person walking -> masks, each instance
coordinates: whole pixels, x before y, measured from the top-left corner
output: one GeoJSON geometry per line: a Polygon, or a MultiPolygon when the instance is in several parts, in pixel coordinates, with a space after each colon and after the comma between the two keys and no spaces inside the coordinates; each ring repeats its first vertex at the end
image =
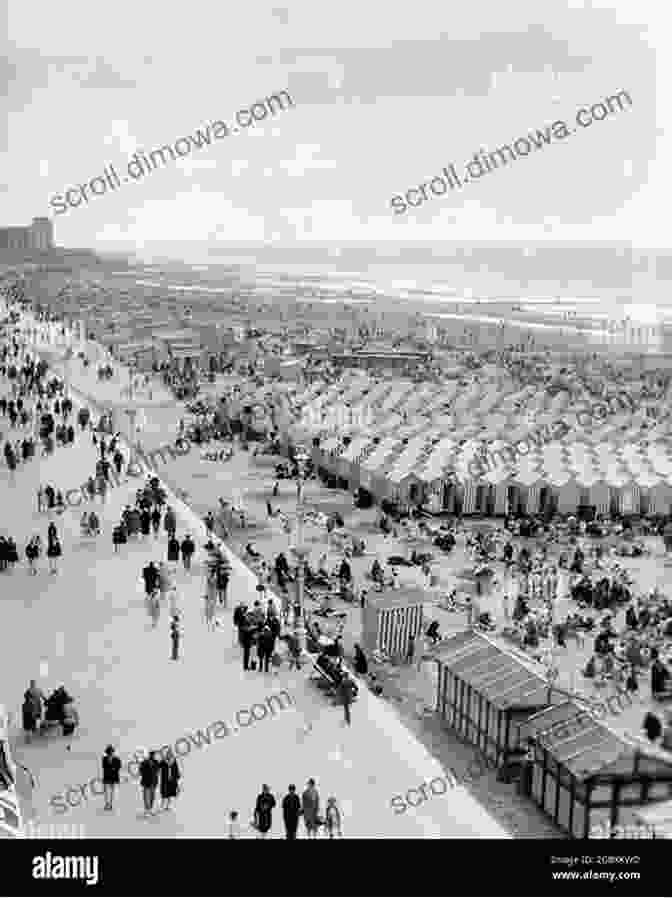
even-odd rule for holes
{"type": "Polygon", "coordinates": [[[158,506],[155,506],[152,511],[150,516],[151,520],[151,524],[152,528],[155,538],[159,538],[158,537],[161,521],[161,512],[158,506]]]}
{"type": "Polygon", "coordinates": [[[241,630],[243,622],[244,622],[247,610],[247,606],[243,603],[239,603],[234,610],[233,616],[234,634],[234,646],[242,646],[242,635],[241,630]]]}
{"type": "Polygon", "coordinates": [[[644,718],[642,726],[650,742],[655,742],[662,736],[662,725],[660,719],[651,712],[647,712],[644,718]]]}
{"type": "Polygon", "coordinates": [[[239,627],[240,635],[240,640],[243,651],[243,667],[244,671],[250,670],[250,658],[252,646],[254,642],[254,632],[253,627],[246,614],[239,627]]]}
{"type": "Polygon", "coordinates": [[[259,833],[259,838],[265,839],[272,826],[272,810],[276,805],[276,801],[270,790],[268,785],[262,784],[262,790],[257,799],[254,814],[254,823],[256,828],[259,833]]]}
{"type": "Polygon", "coordinates": [[[338,694],[344,708],[344,725],[351,726],[351,711],[350,711],[353,698],[353,684],[349,677],[346,674],[341,680],[338,686],[338,694]]]}
{"type": "Polygon", "coordinates": [[[113,456],[113,461],[118,477],[120,477],[122,470],[124,461],[124,457],[122,453],[119,449],[116,449],[113,456]]]}
{"type": "Polygon", "coordinates": [[[307,785],[302,795],[301,806],[308,838],[316,838],[318,829],[319,805],[319,794],[316,788],[315,780],[311,778],[307,781],[307,785]]]}
{"type": "Polygon", "coordinates": [[[120,784],[120,776],[121,762],[116,754],[113,745],[108,745],[102,760],[102,779],[104,790],[105,803],[104,810],[112,810],[115,788],[120,784]]]}
{"type": "Polygon", "coordinates": [[[342,839],[342,819],[340,810],[338,806],[336,798],[332,796],[328,799],[325,814],[325,821],[326,831],[330,839],[333,839],[335,833],[342,839]]]}
{"type": "Polygon", "coordinates": [[[168,749],[164,757],[159,764],[160,782],[160,793],[162,801],[161,811],[168,811],[174,798],[179,794],[180,788],[181,771],[173,752],[172,749],[168,749]]]}
{"type": "Polygon", "coordinates": [[[151,527],[151,515],[147,508],[143,508],[140,513],[140,529],[143,537],[149,536],[151,527]]]}
{"type": "Polygon", "coordinates": [[[163,603],[167,596],[169,590],[173,584],[170,570],[167,564],[161,561],[158,564],[158,570],[157,583],[160,601],[163,603]]]}
{"type": "Polygon", "coordinates": [[[176,589],[173,585],[169,590],[168,597],[169,606],[170,614],[171,618],[179,617],[178,595],[176,589]]]}
{"type": "Polygon", "coordinates": [[[361,647],[358,643],[355,643],[354,648],[354,669],[357,675],[364,678],[368,673],[368,662],[366,656],[361,647]]]}
{"type": "Polygon", "coordinates": [[[216,568],[216,585],[217,597],[219,604],[226,608],[227,604],[227,599],[226,599],[229,580],[230,578],[230,566],[227,560],[223,558],[216,568]]]}
{"type": "Polygon", "coordinates": [[[42,692],[36,685],[36,681],[31,679],[28,690],[24,693],[24,701],[22,707],[22,723],[26,742],[30,744],[33,734],[37,731],[43,712],[43,706],[45,698],[42,692]]]}
{"type": "Polygon", "coordinates": [[[241,839],[241,827],[238,818],[238,811],[232,810],[229,815],[228,836],[229,839],[241,839]]]}
{"type": "Polygon", "coordinates": [[[174,535],[169,536],[167,547],[167,559],[169,563],[175,563],[179,562],[180,554],[180,544],[174,535]]]}
{"type": "Polygon", "coordinates": [[[175,615],[172,619],[170,627],[170,632],[172,647],[171,660],[175,661],[179,659],[179,646],[181,638],[181,634],[179,626],[179,616],[175,615]]]}
{"type": "Polygon", "coordinates": [[[291,632],[286,637],[290,660],[289,670],[301,670],[301,649],[299,641],[295,633],[291,632]]]}
{"type": "Polygon", "coordinates": [[[168,506],[164,516],[164,529],[169,537],[174,537],[177,523],[175,514],[172,507],[168,506]]]}
{"type": "Polygon", "coordinates": [[[29,542],[25,550],[26,557],[28,561],[30,573],[33,575],[37,575],[36,563],[39,558],[41,550],[40,543],[40,536],[33,536],[29,542]]]}
{"type": "Polygon", "coordinates": [[[156,752],[152,751],[139,765],[140,781],[142,791],[145,816],[153,815],[153,811],[157,786],[159,777],[159,765],[156,756],[156,752]]]}
{"type": "Polygon", "coordinates": [[[150,562],[142,571],[142,577],[144,582],[146,595],[149,597],[159,586],[159,571],[154,562],[150,562]]]}
{"type": "Polygon", "coordinates": [[[506,625],[510,625],[511,615],[510,603],[510,599],[509,595],[505,591],[502,602],[504,620],[506,625]]]}
{"type": "Polygon", "coordinates": [[[56,536],[48,545],[47,554],[49,561],[50,574],[56,574],[58,571],[58,559],[62,553],[61,544],[56,536]]]}
{"type": "Polygon", "coordinates": [[[212,632],[216,629],[216,603],[209,590],[204,597],[204,617],[208,630],[212,632]]]}
{"type": "Polygon", "coordinates": [[[149,615],[152,621],[152,628],[157,629],[160,620],[161,610],[160,594],[158,590],[154,590],[151,595],[147,597],[147,607],[149,615]]]}
{"type": "Polygon", "coordinates": [[[191,564],[192,558],[195,552],[195,544],[190,534],[187,534],[182,541],[180,548],[181,550],[184,568],[188,572],[191,568],[191,564]]]}
{"type": "Polygon", "coordinates": [[[213,513],[211,511],[206,514],[204,522],[206,529],[207,538],[211,538],[214,532],[215,520],[213,513]]]}
{"type": "Polygon", "coordinates": [[[286,832],[286,839],[291,840],[296,840],[299,822],[299,818],[302,812],[301,807],[301,802],[296,792],[296,785],[290,784],[288,788],[288,794],[283,798],[282,805],[283,819],[286,832]]]}
{"type": "Polygon", "coordinates": [[[275,647],[275,638],[268,623],[263,628],[258,638],[258,655],[259,671],[263,673],[269,673],[269,666],[275,647]]]}

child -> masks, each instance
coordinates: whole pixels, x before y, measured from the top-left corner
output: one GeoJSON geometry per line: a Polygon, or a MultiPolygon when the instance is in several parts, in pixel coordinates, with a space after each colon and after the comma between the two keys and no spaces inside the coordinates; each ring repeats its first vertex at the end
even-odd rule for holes
{"type": "Polygon", "coordinates": [[[325,824],[326,830],[330,839],[334,838],[334,832],[336,831],[340,839],[342,837],[341,818],[341,814],[335,797],[329,797],[325,813],[325,824]]]}
{"type": "Polygon", "coordinates": [[[241,839],[241,829],[238,820],[238,811],[231,811],[229,816],[228,835],[228,839],[241,839]]]}

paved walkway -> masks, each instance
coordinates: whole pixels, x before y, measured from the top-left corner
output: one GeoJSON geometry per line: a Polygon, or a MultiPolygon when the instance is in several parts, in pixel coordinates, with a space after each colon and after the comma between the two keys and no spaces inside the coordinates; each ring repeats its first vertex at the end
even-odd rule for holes
{"type": "Polygon", "coordinates": [[[77,354],[82,350],[90,360],[99,358],[100,364],[111,360],[98,344],[91,342],[71,342],[67,336],[59,340],[39,339],[35,348],[50,364],[56,373],[72,386],[82,400],[89,404],[97,403],[100,411],[112,407],[116,409],[115,426],[128,437],[130,421],[123,411],[127,408],[137,409],[135,423],[139,431],[138,436],[146,450],[154,449],[168,441],[173,442],[177,432],[179,419],[184,415],[183,407],[164,384],[156,377],[152,378],[149,388],[135,389],[129,398],[130,371],[128,367],[111,359],[114,374],[110,380],[99,381],[97,376],[98,362],[94,360],[87,368],[77,354]],[[64,359],[69,346],[73,352],[69,360],[64,359]]]}
{"type": "MultiPolygon", "coordinates": [[[[229,809],[237,809],[244,825],[249,819],[262,782],[268,783],[279,800],[291,781],[301,790],[309,776],[315,777],[323,801],[333,793],[341,803],[346,837],[506,837],[505,833],[464,788],[449,785],[450,777],[400,722],[393,712],[363,688],[353,710],[353,727],[344,728],[341,708],[331,706],[309,678],[309,671],[271,675],[243,672],[229,611],[222,613],[220,629],[209,633],[202,616],[204,532],[191,513],[177,501],[178,536],[190,529],[199,545],[192,572],[176,571],[183,634],[180,661],[171,662],[167,608],[154,630],[145,608],[140,571],[149,560],[165,558],[165,537],[131,543],[115,556],[110,534],[124,504],[133,500],[136,480],[113,491],[106,505],[97,505],[104,529],[98,540],[83,540],[79,533],[80,510],[70,509],[56,519],[64,550],[59,573],[50,577],[43,560],[38,576],[30,577],[24,563],[0,578],[4,641],[0,664],[1,700],[18,715],[21,697],[29,679],[35,677],[45,691],[63,683],[76,697],[82,725],[69,750],[62,736],[17,746],[15,755],[35,773],[39,783],[28,811],[41,823],[83,823],[88,836],[222,836],[229,809]],[[91,798],[104,746],[111,741],[125,760],[139,748],[157,748],[178,741],[178,751],[184,752],[184,790],[173,811],[147,820],[139,816],[141,804],[138,786],[130,783],[121,787],[114,813],[102,811],[102,797],[91,798]],[[423,800],[418,807],[395,812],[390,800],[433,780],[437,792],[443,777],[448,792],[423,800]],[[284,689],[292,696],[292,707],[266,714],[251,726],[248,711],[262,717],[260,707],[284,689]],[[222,721],[238,730],[223,738],[222,721]]],[[[20,551],[32,533],[46,534],[47,516],[37,514],[35,496],[39,482],[67,489],[85,481],[95,462],[95,449],[84,435],[73,448],[59,449],[51,459],[33,461],[18,471],[13,485],[5,468],[0,468],[0,503],[13,511],[3,517],[3,530],[16,538],[20,551]]],[[[235,559],[228,601],[252,598],[255,578],[235,559]]],[[[281,836],[281,815],[276,811],[272,835],[281,836]]]]}

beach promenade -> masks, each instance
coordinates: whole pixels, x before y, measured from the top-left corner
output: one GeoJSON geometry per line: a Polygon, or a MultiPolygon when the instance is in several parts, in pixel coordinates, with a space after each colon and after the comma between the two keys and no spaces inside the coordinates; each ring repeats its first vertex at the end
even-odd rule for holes
{"type": "MultiPolygon", "coordinates": [[[[219,628],[210,633],[203,618],[203,527],[184,505],[177,500],[178,537],[190,531],[199,547],[191,573],[178,569],[176,579],[183,634],[179,661],[170,661],[169,617],[165,607],[156,629],[147,614],[140,573],[147,561],[166,559],[165,534],[130,543],[115,555],[110,532],[141,481],[132,480],[111,491],[105,504],[96,503],[103,530],[99,538],[81,538],[79,527],[80,509],[72,508],[54,518],[64,547],[58,575],[49,575],[43,560],[37,577],[29,576],[23,557],[14,571],[0,575],[4,645],[0,663],[1,700],[20,720],[21,697],[32,677],[46,693],[62,683],[76,698],[82,722],[69,750],[65,738],[54,735],[25,746],[20,737],[14,755],[34,773],[38,784],[31,798],[25,781],[20,783],[28,816],[38,822],[82,824],[88,837],[223,837],[230,809],[238,810],[243,826],[249,821],[262,783],[268,783],[279,802],[292,781],[301,792],[309,776],[316,779],[323,805],[329,795],[336,796],[343,812],[345,837],[412,838],[488,836],[505,837],[506,833],[404,728],[392,710],[361,686],[350,729],[343,726],[343,709],[331,705],[309,679],[310,669],[290,674],[284,666],[277,676],[243,671],[231,618],[231,607],[240,600],[254,601],[255,577],[234,557],[228,610],[221,613],[219,628]],[[98,782],[101,754],[111,742],[125,762],[139,749],[158,749],[171,743],[183,757],[184,789],[172,811],[145,820],[141,815],[141,793],[135,781],[120,786],[114,812],[105,812],[98,782]],[[447,791],[399,814],[390,799],[433,781],[443,780],[447,791]],[[292,701],[281,709],[268,700],[286,692],[292,701]],[[224,738],[223,722],[232,730],[224,738]],[[262,715],[258,706],[274,709],[262,715]]],[[[33,532],[45,535],[49,516],[37,513],[36,492],[40,483],[66,489],[84,482],[95,466],[96,450],[86,433],[70,448],[57,449],[52,458],[32,460],[17,471],[13,484],[5,467],[0,469],[1,532],[15,537],[20,553],[33,532]]],[[[283,837],[281,813],[275,810],[272,836],[283,837]]]]}

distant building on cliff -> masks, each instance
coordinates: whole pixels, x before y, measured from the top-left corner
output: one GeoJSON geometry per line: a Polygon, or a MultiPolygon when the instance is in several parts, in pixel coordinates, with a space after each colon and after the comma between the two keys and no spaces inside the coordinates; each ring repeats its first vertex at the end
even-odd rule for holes
{"type": "Polygon", "coordinates": [[[49,218],[38,217],[33,219],[32,224],[24,227],[20,226],[0,228],[0,249],[37,250],[50,250],[54,246],[53,223],[49,218]]]}

